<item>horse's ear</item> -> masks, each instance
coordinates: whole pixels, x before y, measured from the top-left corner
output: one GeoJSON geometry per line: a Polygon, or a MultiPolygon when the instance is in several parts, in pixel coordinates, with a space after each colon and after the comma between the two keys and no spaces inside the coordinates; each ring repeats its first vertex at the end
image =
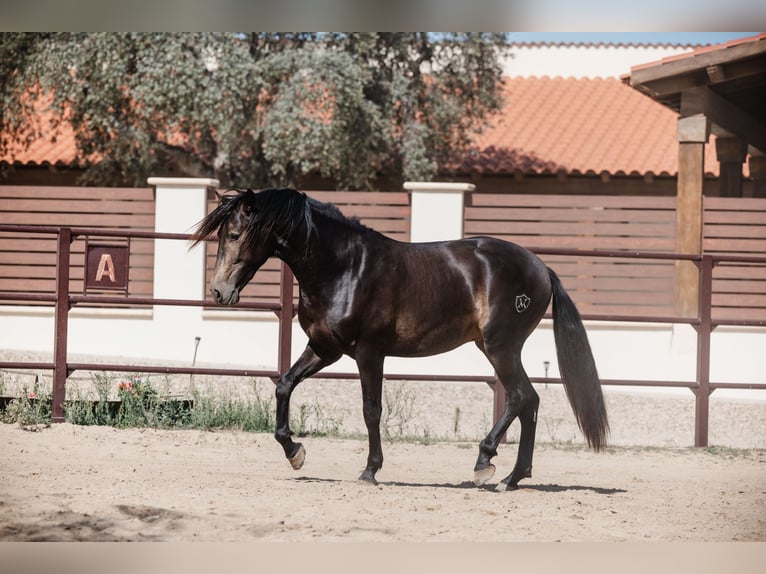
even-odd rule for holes
{"type": "Polygon", "coordinates": [[[228,195],[220,193],[217,191],[215,191],[216,196],[219,202],[219,205],[224,205],[230,202],[234,197],[234,196],[230,194],[228,195]]]}
{"type": "Polygon", "coordinates": [[[248,189],[240,193],[244,196],[243,207],[245,214],[250,215],[252,212],[255,198],[255,194],[252,189],[248,188],[248,189]]]}

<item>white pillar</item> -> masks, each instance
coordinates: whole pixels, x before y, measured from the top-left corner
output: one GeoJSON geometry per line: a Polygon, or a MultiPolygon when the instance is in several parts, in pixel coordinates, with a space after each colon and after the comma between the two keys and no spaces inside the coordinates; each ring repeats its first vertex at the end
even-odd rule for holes
{"type": "MultiPolygon", "coordinates": [[[[205,250],[203,244],[189,251],[189,243],[181,240],[157,239],[155,243],[154,270],[154,298],[201,299],[204,293],[205,271],[205,250]]],[[[151,177],[147,182],[156,188],[155,205],[155,231],[163,233],[191,233],[194,227],[207,213],[207,188],[217,188],[219,180],[204,178],[173,178],[151,177]]]]}
{"type": "Polygon", "coordinates": [[[458,239],[463,237],[464,207],[464,192],[475,190],[475,185],[467,183],[429,182],[404,182],[404,189],[411,193],[411,231],[410,238],[412,242],[425,242],[458,239]]]}

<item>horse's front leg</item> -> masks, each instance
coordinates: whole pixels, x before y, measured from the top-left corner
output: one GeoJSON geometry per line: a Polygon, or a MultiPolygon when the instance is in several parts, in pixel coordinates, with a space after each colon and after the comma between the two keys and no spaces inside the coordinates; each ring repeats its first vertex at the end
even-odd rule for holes
{"type": "Polygon", "coordinates": [[[382,467],[383,459],[380,431],[380,423],[382,412],[382,386],[384,357],[373,353],[358,354],[357,359],[362,388],[363,404],[363,414],[368,433],[369,447],[367,465],[359,479],[377,484],[375,476],[378,470],[382,467]]]}
{"type": "Polygon", "coordinates": [[[309,344],[302,354],[286,373],[281,376],[276,386],[276,425],[275,438],[281,444],[288,459],[293,469],[297,470],[301,468],[305,459],[305,449],[301,443],[297,443],[292,440],[292,432],[289,425],[289,405],[291,395],[294,389],[301,381],[317,372],[326,366],[336,361],[341,356],[320,356],[309,344]]]}

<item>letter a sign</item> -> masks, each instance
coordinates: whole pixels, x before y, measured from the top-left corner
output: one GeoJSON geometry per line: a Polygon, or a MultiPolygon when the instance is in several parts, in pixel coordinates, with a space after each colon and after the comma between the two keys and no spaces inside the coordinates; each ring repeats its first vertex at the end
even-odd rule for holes
{"type": "Polygon", "coordinates": [[[129,250],[127,245],[105,245],[87,244],[86,249],[85,282],[85,290],[117,290],[127,293],[128,283],[128,264],[129,250]]]}

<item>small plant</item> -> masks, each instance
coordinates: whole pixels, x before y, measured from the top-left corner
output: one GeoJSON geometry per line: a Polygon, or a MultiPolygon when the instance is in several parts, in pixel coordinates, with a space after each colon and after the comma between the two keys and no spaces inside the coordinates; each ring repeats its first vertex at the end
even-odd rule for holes
{"type": "Polygon", "coordinates": [[[257,432],[273,432],[275,428],[272,404],[271,400],[264,400],[254,384],[255,398],[252,400],[244,401],[227,396],[209,396],[196,391],[193,395],[193,406],[190,411],[185,426],[190,428],[213,429],[223,428],[257,432]]]}
{"type": "Polygon", "coordinates": [[[384,405],[381,423],[381,429],[386,440],[391,441],[405,437],[407,425],[415,418],[415,411],[414,407],[415,399],[415,393],[406,389],[403,384],[398,384],[384,390],[384,405]]]}
{"type": "Polygon", "coordinates": [[[117,393],[121,403],[117,416],[116,425],[120,427],[140,427],[147,426],[156,420],[155,411],[158,400],[158,394],[148,381],[135,375],[128,380],[119,383],[117,393]]]}
{"type": "Polygon", "coordinates": [[[101,425],[109,425],[113,424],[113,419],[112,414],[109,409],[109,393],[112,386],[113,382],[107,373],[95,373],[92,378],[97,396],[97,400],[93,408],[93,418],[90,424],[101,425]]]}
{"type": "Polygon", "coordinates": [[[22,389],[22,395],[10,402],[5,412],[2,421],[7,422],[16,423],[23,428],[30,430],[36,430],[41,427],[47,427],[51,425],[52,402],[51,394],[48,390],[41,387],[40,382],[40,378],[36,376],[32,391],[25,387],[22,389]]]}
{"type": "Polygon", "coordinates": [[[316,436],[337,436],[341,434],[341,430],[343,426],[343,422],[341,417],[327,414],[322,406],[319,402],[315,401],[313,405],[303,404],[299,406],[298,421],[291,421],[291,428],[295,428],[295,433],[300,437],[309,435],[316,436]]]}
{"type": "Polygon", "coordinates": [[[70,399],[66,400],[64,404],[64,408],[65,418],[69,423],[86,426],[95,424],[95,413],[98,403],[95,405],[84,397],[79,387],[74,387],[70,393],[70,399]]]}

